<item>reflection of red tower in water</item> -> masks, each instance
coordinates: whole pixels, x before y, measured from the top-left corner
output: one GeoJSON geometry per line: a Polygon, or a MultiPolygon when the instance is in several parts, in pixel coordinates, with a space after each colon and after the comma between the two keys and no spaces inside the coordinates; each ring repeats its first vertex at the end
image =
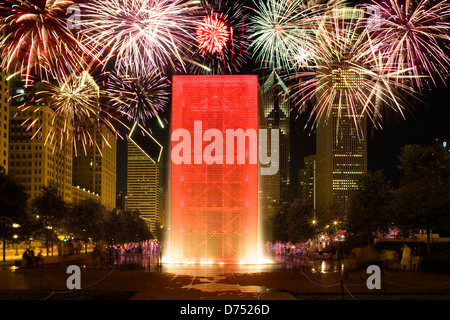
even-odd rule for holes
{"type": "MultiPolygon", "coordinates": [[[[245,148],[246,158],[245,164],[237,164],[238,147],[237,141],[234,142],[234,165],[226,161],[226,129],[258,131],[258,84],[256,75],[231,76],[173,76],[172,115],[172,132],[178,129],[189,130],[191,138],[191,164],[171,164],[171,220],[170,261],[204,261],[225,262],[254,261],[257,257],[258,207],[258,164],[249,162],[249,143],[247,139],[245,148]],[[194,154],[198,155],[199,150],[195,148],[194,123],[202,123],[202,135],[209,129],[218,129],[223,134],[223,164],[207,164],[203,161],[195,165],[194,154]]],[[[212,142],[202,141],[202,150],[212,142]]],[[[172,148],[182,141],[172,141],[172,148]]]]}

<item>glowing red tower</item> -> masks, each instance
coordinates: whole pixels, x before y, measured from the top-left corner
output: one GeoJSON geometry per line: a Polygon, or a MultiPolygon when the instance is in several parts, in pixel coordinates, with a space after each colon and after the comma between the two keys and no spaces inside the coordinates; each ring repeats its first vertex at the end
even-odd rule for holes
{"type": "Polygon", "coordinates": [[[257,260],[258,218],[258,170],[257,147],[258,117],[258,84],[256,75],[233,75],[229,76],[173,76],[172,117],[171,208],[170,261],[240,262],[257,260]],[[240,132],[243,140],[230,134],[240,132]],[[175,149],[177,153],[177,161],[173,161],[175,149]],[[180,152],[180,143],[187,147],[180,152]]]}

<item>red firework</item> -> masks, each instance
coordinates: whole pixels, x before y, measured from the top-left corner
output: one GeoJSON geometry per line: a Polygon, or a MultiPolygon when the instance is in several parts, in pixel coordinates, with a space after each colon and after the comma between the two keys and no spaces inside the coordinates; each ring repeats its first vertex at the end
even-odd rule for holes
{"type": "Polygon", "coordinates": [[[221,15],[216,14],[212,13],[204,18],[202,22],[198,25],[196,33],[196,39],[199,47],[200,53],[204,54],[205,53],[215,54],[216,53],[222,53],[222,51],[226,46],[230,38],[230,32],[228,27],[221,15]]]}

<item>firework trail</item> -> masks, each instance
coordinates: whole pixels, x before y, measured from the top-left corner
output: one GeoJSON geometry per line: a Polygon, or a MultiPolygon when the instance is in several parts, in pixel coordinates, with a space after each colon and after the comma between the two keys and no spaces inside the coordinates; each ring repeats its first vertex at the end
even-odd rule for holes
{"type": "MultiPolygon", "coordinates": [[[[367,116],[373,123],[380,124],[385,106],[403,116],[405,108],[401,93],[409,96],[414,93],[410,87],[396,81],[408,77],[409,68],[401,69],[384,63],[389,57],[377,50],[369,34],[363,19],[364,11],[359,9],[347,8],[333,9],[326,14],[316,31],[316,47],[314,51],[316,65],[310,66],[308,70],[297,73],[288,77],[288,81],[296,81],[289,88],[292,97],[300,113],[313,106],[309,122],[315,125],[322,121],[329,121],[334,116],[338,119],[346,118],[353,123],[356,128],[361,129],[361,123],[367,116]]],[[[362,131],[358,130],[359,134],[363,135],[362,131]]]]}
{"type": "Polygon", "coordinates": [[[195,33],[195,44],[193,48],[193,59],[196,63],[189,65],[189,71],[193,73],[218,74],[222,74],[238,72],[243,65],[250,59],[249,47],[250,43],[248,39],[250,34],[249,21],[249,13],[239,1],[217,0],[204,0],[200,2],[201,7],[196,12],[197,19],[195,33]]]}
{"type": "Polygon", "coordinates": [[[74,2],[67,0],[6,0],[0,10],[1,15],[0,28],[2,35],[0,45],[2,57],[2,67],[11,74],[18,75],[25,78],[25,85],[29,84],[32,78],[46,78],[45,70],[50,66],[53,70],[57,68],[69,72],[78,70],[84,54],[92,51],[83,45],[78,36],[74,35],[67,27],[66,11],[74,2]]]}
{"type": "Polygon", "coordinates": [[[108,106],[102,103],[102,96],[106,94],[98,85],[89,72],[83,71],[80,73],[68,75],[62,74],[55,75],[54,80],[43,80],[39,89],[35,94],[36,100],[32,99],[30,103],[25,103],[19,107],[20,111],[32,110],[37,111],[41,109],[50,108],[53,112],[51,123],[51,128],[48,132],[44,132],[43,125],[39,125],[39,118],[37,117],[27,119],[21,126],[26,126],[26,130],[33,130],[34,133],[31,139],[40,138],[45,135],[45,143],[52,143],[59,140],[61,148],[68,141],[73,144],[75,153],[77,156],[79,145],[84,150],[84,154],[87,154],[87,149],[94,146],[102,154],[101,150],[105,145],[109,147],[109,137],[100,132],[101,141],[97,141],[93,136],[93,131],[103,125],[107,127],[114,134],[116,139],[122,138],[117,127],[118,122],[126,128],[128,127],[116,119],[118,118],[107,111],[108,106]]]}
{"type": "Polygon", "coordinates": [[[124,117],[135,122],[139,122],[145,126],[146,122],[150,119],[154,117],[158,120],[160,126],[164,128],[164,124],[159,114],[164,111],[164,107],[168,104],[170,87],[168,80],[158,69],[154,69],[142,67],[137,71],[125,73],[121,67],[117,71],[111,72],[107,82],[106,89],[111,106],[117,110],[124,117]]]}
{"type": "Polygon", "coordinates": [[[376,47],[381,51],[386,58],[385,63],[393,66],[400,70],[408,68],[408,78],[399,78],[397,82],[408,83],[418,89],[424,86],[437,85],[444,82],[449,73],[450,59],[448,48],[450,40],[450,4],[446,1],[423,0],[419,1],[411,0],[386,0],[382,2],[362,5],[372,15],[367,18],[367,22],[376,47]]]}
{"type": "Polygon", "coordinates": [[[169,66],[175,68],[177,63],[185,66],[184,56],[190,54],[188,49],[193,40],[192,31],[194,22],[191,16],[192,9],[190,1],[174,0],[95,0],[83,5],[85,12],[81,31],[87,41],[98,50],[100,58],[105,61],[114,61],[116,68],[120,66],[125,68],[125,73],[128,73],[128,69],[136,69],[143,65],[162,68],[169,66]]]}
{"type": "Polygon", "coordinates": [[[259,1],[256,5],[255,15],[251,17],[253,33],[250,37],[253,42],[252,47],[254,50],[254,57],[261,63],[261,67],[274,70],[278,72],[286,72],[295,71],[314,63],[314,50],[316,49],[315,30],[322,19],[322,15],[331,7],[342,7],[342,1],[330,1],[323,3],[319,1],[311,1],[306,4],[301,0],[269,0],[267,1],[259,1]]]}

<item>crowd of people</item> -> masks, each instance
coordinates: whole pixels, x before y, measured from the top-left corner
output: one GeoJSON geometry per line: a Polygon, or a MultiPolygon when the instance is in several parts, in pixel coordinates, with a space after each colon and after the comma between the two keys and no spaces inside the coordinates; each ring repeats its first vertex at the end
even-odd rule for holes
{"type": "MultiPolygon", "coordinates": [[[[379,252],[372,246],[364,249],[362,248],[356,248],[352,249],[348,257],[363,260],[379,260],[383,261],[388,269],[397,269],[409,271],[420,271],[424,257],[420,246],[409,247],[406,243],[399,250],[385,249],[379,252]]],[[[309,240],[305,242],[288,242],[276,241],[272,242],[268,241],[266,243],[266,252],[278,256],[288,256],[302,258],[325,258],[330,257],[330,250],[324,250],[330,246],[329,242],[320,241],[317,239],[309,240]]]]}
{"type": "Polygon", "coordinates": [[[313,257],[318,254],[320,255],[323,253],[323,249],[330,243],[324,243],[310,239],[305,242],[288,242],[276,241],[272,242],[268,241],[266,243],[266,249],[267,253],[278,255],[284,255],[298,257],[305,257],[309,258],[313,257]]]}
{"type": "Polygon", "coordinates": [[[33,249],[31,248],[27,248],[24,252],[22,256],[22,261],[21,266],[25,266],[27,267],[35,265],[42,265],[43,263],[43,255],[41,250],[36,256],[33,249]]]}
{"type": "Polygon", "coordinates": [[[104,246],[98,243],[94,248],[93,252],[94,256],[94,264],[99,265],[107,263],[112,264],[122,264],[125,260],[131,256],[134,258],[138,257],[139,258],[145,255],[151,257],[157,257],[160,253],[162,248],[162,244],[155,240],[147,240],[136,243],[131,243],[108,246],[104,246]]]}

